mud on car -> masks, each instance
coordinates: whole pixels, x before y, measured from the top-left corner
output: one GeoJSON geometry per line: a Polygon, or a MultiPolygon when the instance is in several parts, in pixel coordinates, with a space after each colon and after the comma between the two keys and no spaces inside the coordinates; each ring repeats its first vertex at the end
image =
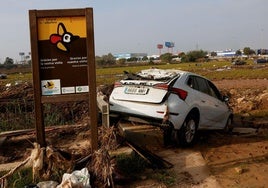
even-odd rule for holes
{"type": "Polygon", "coordinates": [[[181,145],[189,146],[195,142],[197,130],[223,129],[227,131],[232,128],[232,112],[228,105],[228,97],[222,95],[213,83],[209,80],[201,76],[194,73],[178,70],[171,69],[167,70],[153,68],[141,71],[136,74],[125,72],[126,77],[122,81],[115,82],[114,87],[109,99],[111,117],[118,117],[124,119],[128,119],[135,118],[135,120],[140,120],[145,121],[153,125],[160,126],[164,131],[164,136],[181,145]]]}

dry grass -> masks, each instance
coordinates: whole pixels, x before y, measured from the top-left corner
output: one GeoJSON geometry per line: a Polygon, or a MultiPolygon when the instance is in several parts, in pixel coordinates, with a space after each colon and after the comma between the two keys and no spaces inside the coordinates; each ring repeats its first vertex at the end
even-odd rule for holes
{"type": "Polygon", "coordinates": [[[90,163],[88,168],[90,169],[96,178],[97,181],[102,182],[103,187],[109,186],[114,187],[114,185],[112,175],[114,171],[115,164],[115,160],[111,159],[109,152],[117,148],[118,145],[116,141],[116,136],[114,131],[114,127],[106,128],[108,127],[101,126],[99,130],[99,136],[98,140],[100,145],[98,150],[93,153],[91,162],[90,163]]]}

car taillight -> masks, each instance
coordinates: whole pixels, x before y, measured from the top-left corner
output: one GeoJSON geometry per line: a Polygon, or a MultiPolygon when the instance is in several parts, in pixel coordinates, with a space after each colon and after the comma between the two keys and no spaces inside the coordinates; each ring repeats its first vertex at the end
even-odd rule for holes
{"type": "Polygon", "coordinates": [[[172,93],[176,94],[183,100],[185,100],[188,94],[187,91],[177,88],[172,87],[171,89],[170,89],[172,93]]]}
{"type": "Polygon", "coordinates": [[[166,84],[157,84],[153,86],[153,88],[165,90],[168,90],[169,86],[166,84]]]}
{"type": "Polygon", "coordinates": [[[159,89],[161,89],[169,91],[179,96],[180,99],[185,100],[188,94],[188,92],[184,90],[178,88],[170,87],[169,85],[165,84],[158,84],[154,85],[154,88],[159,89]]]}
{"type": "Polygon", "coordinates": [[[118,87],[122,87],[122,83],[120,82],[115,82],[114,84],[114,88],[118,87]]]}

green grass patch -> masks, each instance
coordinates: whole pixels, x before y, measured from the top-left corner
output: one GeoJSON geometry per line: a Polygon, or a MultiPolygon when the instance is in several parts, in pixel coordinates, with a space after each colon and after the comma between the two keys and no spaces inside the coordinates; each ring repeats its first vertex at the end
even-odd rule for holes
{"type": "Polygon", "coordinates": [[[33,109],[33,103],[29,104],[26,100],[16,100],[16,99],[13,101],[0,106],[0,120],[1,118],[0,125],[0,132],[5,131],[16,130],[23,129],[34,128],[34,113],[33,111],[28,109],[29,108],[33,109]]]}
{"type": "Polygon", "coordinates": [[[138,155],[137,154],[127,155],[124,154],[116,156],[116,162],[118,170],[124,174],[122,175],[129,177],[134,177],[136,178],[141,175],[139,174],[144,171],[148,165],[147,161],[146,161],[138,155]]]}
{"type": "MultiPolygon", "coordinates": [[[[220,62],[216,61],[210,61],[212,62],[196,63],[187,63],[165,64],[157,64],[153,66],[162,69],[178,69],[182,70],[196,73],[206,77],[211,80],[234,79],[263,79],[268,78],[268,73],[267,68],[265,69],[253,64],[253,61],[248,61],[247,65],[237,66],[232,66],[231,62],[227,61],[220,62]],[[227,69],[228,66],[231,69],[227,69]]],[[[122,67],[100,68],[96,70],[97,80],[97,85],[107,84],[111,84],[123,78],[123,71],[127,71],[130,72],[135,73],[144,69],[148,69],[152,67],[152,65],[144,65],[140,66],[136,64],[134,65],[126,66],[122,67]]]]}
{"type": "Polygon", "coordinates": [[[122,173],[123,173],[124,176],[133,178],[134,180],[138,179],[142,176],[145,176],[151,179],[153,179],[164,184],[168,186],[174,185],[175,181],[176,183],[175,175],[168,171],[164,169],[156,169],[152,170],[149,163],[138,155],[137,154],[129,155],[121,154],[123,155],[118,155],[116,158],[116,162],[118,170],[122,173]],[[149,171],[145,170],[147,169],[151,169],[149,171]]]}
{"type": "MultiPolygon", "coordinates": [[[[30,129],[35,127],[34,111],[33,102],[26,101],[20,100],[14,100],[14,101],[7,103],[4,105],[0,106],[0,132],[5,131],[17,130],[30,129]]],[[[71,105],[63,107],[48,103],[49,104],[44,104],[44,108],[43,106],[44,112],[43,116],[44,118],[44,125],[47,126],[73,124],[75,120],[75,116],[74,111],[71,105]]]]}
{"type": "Polygon", "coordinates": [[[32,82],[32,73],[28,72],[30,73],[17,73],[9,74],[7,75],[7,79],[1,79],[0,81],[1,85],[6,85],[7,83],[11,83],[12,85],[25,82],[32,82]]]}
{"type": "MultiPolygon", "coordinates": [[[[264,71],[263,69],[257,67],[261,66],[253,64],[253,60],[248,60],[246,65],[236,66],[232,66],[231,61],[214,61],[198,63],[184,63],[164,64],[144,65],[134,64],[130,64],[126,66],[118,67],[113,67],[97,68],[96,71],[97,81],[97,85],[113,84],[116,81],[122,79],[123,71],[127,71],[130,72],[135,73],[144,69],[148,69],[152,67],[163,69],[179,69],[196,73],[206,77],[212,80],[233,79],[257,79],[257,78],[261,79],[268,78],[268,71],[264,71]],[[230,70],[217,71],[217,69],[221,69],[225,67],[231,67],[230,70]]],[[[24,81],[32,82],[32,73],[16,73],[14,74],[9,74],[7,79],[0,80],[0,82],[4,84],[9,83],[13,84],[17,82],[26,82],[24,81]]]]}
{"type": "MultiPolygon", "coordinates": [[[[7,178],[7,187],[18,188],[22,188],[28,186],[33,185],[40,182],[45,181],[47,181],[40,178],[35,178],[35,183],[33,180],[32,168],[28,167],[30,168],[23,168],[19,170],[12,175],[7,178]]],[[[48,181],[52,181],[61,182],[63,174],[64,174],[63,170],[56,170],[58,171],[53,171],[53,172],[50,176],[48,181]]],[[[0,177],[1,177],[7,173],[8,172],[0,172],[0,177]]]]}
{"type": "Polygon", "coordinates": [[[155,170],[153,174],[152,173],[150,178],[157,180],[157,181],[162,183],[166,185],[167,186],[171,186],[175,184],[176,180],[176,178],[174,174],[166,170],[155,170]]]}
{"type": "MultiPolygon", "coordinates": [[[[32,169],[30,168],[23,168],[9,177],[7,179],[7,187],[18,188],[22,188],[33,183],[32,178],[32,169]]],[[[1,175],[3,175],[8,172],[2,172],[3,174],[1,175]]]]}

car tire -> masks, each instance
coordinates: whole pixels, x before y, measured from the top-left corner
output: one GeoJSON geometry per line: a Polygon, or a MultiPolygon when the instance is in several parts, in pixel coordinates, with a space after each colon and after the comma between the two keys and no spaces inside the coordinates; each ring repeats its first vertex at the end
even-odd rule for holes
{"type": "Polygon", "coordinates": [[[167,127],[169,128],[164,128],[163,131],[163,140],[164,146],[168,146],[171,145],[173,140],[172,139],[172,133],[173,131],[171,127],[167,127]]]}
{"type": "Polygon", "coordinates": [[[172,142],[175,146],[179,146],[180,145],[179,140],[179,130],[173,129],[171,133],[171,136],[172,142]]]}
{"type": "Polygon", "coordinates": [[[228,119],[224,128],[224,132],[227,133],[231,133],[233,129],[233,125],[231,124],[233,124],[233,120],[231,116],[228,118],[228,119]]]}
{"type": "Polygon", "coordinates": [[[193,145],[194,141],[196,140],[196,136],[198,123],[197,119],[191,114],[189,114],[183,124],[183,125],[179,131],[178,140],[179,138],[179,144],[183,146],[189,146],[193,145]]]}

